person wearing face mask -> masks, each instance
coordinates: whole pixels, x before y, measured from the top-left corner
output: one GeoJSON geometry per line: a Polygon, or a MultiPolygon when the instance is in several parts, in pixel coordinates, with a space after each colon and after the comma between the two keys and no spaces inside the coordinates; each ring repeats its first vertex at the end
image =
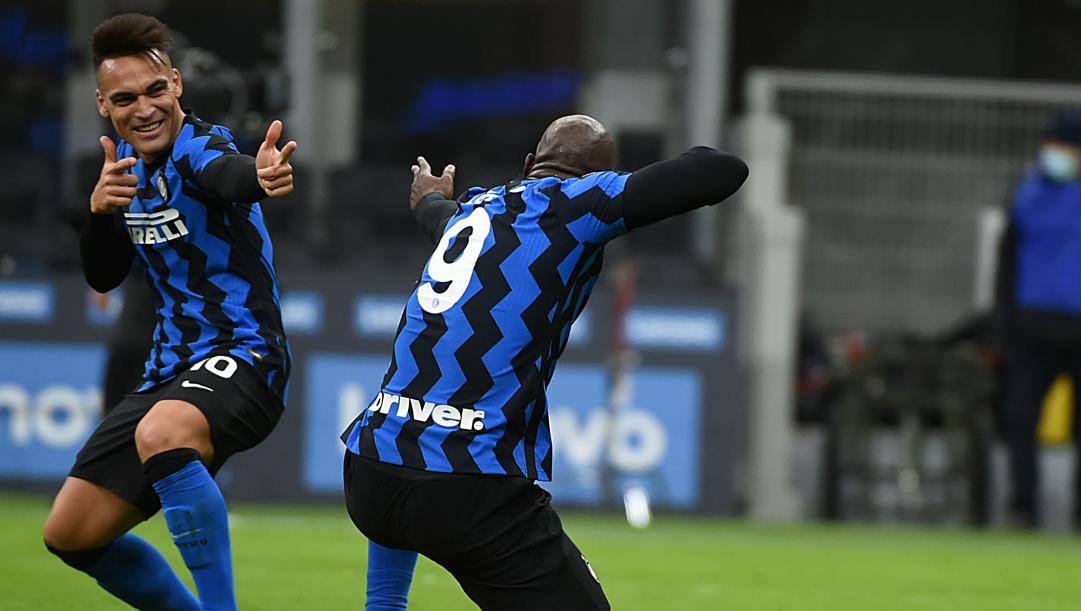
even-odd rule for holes
{"type": "MultiPolygon", "coordinates": [[[[1038,458],[1036,434],[1044,396],[1059,373],[1068,373],[1079,387],[1081,382],[1081,112],[1065,112],[1057,116],[1048,127],[1034,166],[1023,176],[1012,201],[1007,229],[1001,244],[998,267],[996,317],[998,336],[1006,358],[1003,424],[1009,451],[1011,484],[1010,521],[1014,525],[1034,530],[1040,523],[1038,458]]],[[[1081,469],[1075,484],[1075,527],[1081,524],[1081,469]]],[[[1075,441],[1081,451],[1077,427],[1079,419],[1075,418],[1075,441]]]]}

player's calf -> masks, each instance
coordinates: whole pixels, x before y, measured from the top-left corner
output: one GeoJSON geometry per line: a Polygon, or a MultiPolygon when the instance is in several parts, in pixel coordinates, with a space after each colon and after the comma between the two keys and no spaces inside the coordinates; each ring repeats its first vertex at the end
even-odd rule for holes
{"type": "Polygon", "coordinates": [[[200,609],[200,604],[175,574],[163,556],[146,541],[131,533],[127,533],[104,547],[74,551],[60,550],[46,543],[46,548],[66,564],[94,578],[100,586],[118,598],[139,609],[155,609],[183,611],[192,611],[200,609]]]}
{"type": "Polygon", "coordinates": [[[127,531],[145,518],[140,510],[100,486],[75,478],[68,478],[57,497],[43,530],[45,547],[67,565],[92,577],[105,589],[136,608],[183,610],[198,609],[198,602],[177,577],[163,557],[145,541],[127,531]]]}
{"type": "Polygon", "coordinates": [[[144,470],[160,499],[166,523],[184,562],[191,572],[204,608],[225,610],[236,609],[227,509],[222,493],[201,460],[199,452],[195,448],[186,447],[169,449],[150,456],[144,463],[144,470]]]}
{"type": "Polygon", "coordinates": [[[144,516],[137,508],[101,486],[73,477],[68,477],[58,493],[43,529],[43,538],[47,546],[59,550],[73,551],[88,550],[105,546],[142,521],[144,516]]]}

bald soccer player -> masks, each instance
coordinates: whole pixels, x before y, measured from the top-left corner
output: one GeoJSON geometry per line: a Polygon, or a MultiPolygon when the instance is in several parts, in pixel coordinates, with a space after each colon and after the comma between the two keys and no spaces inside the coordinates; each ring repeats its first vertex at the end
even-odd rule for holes
{"type": "Polygon", "coordinates": [[[410,204],[425,232],[437,245],[404,309],[388,371],[379,392],[344,433],[346,503],[354,525],[384,553],[395,550],[405,560],[418,551],[449,570],[470,598],[483,609],[548,610],[609,609],[609,604],[593,569],[565,532],[546,492],[534,482],[552,479],[552,449],[545,392],[574,321],[584,308],[601,269],[605,244],[631,230],[726,199],[742,185],[749,170],[740,158],[705,147],[694,147],[676,159],[658,162],[631,174],[613,172],[615,146],[605,127],[591,117],[576,115],[558,119],[546,129],[534,153],[526,155],[522,178],[488,189],[474,187],[454,202],[453,165],[436,177],[422,157],[414,168],[410,204]]]}

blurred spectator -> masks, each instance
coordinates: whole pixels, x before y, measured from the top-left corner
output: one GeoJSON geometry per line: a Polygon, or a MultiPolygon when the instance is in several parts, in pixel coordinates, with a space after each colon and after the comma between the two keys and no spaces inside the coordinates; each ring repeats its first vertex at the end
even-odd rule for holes
{"type": "Polygon", "coordinates": [[[823,423],[828,415],[827,411],[831,397],[829,392],[834,373],[834,369],[827,346],[826,338],[819,328],[804,313],[799,322],[798,339],[796,401],[796,417],[799,424],[823,423]]]}
{"type": "MultiPolygon", "coordinates": [[[[1005,433],[1009,447],[1012,485],[1010,519],[1015,525],[1035,529],[1040,519],[1036,432],[1044,397],[1057,375],[1064,372],[1081,382],[1081,113],[1072,112],[1059,115],[1048,128],[1036,164],[1023,176],[1009,211],[1009,224],[1001,245],[997,294],[997,329],[1006,357],[1005,433]]],[[[1081,495],[1081,477],[1075,484],[1075,517],[1081,495]]]]}
{"type": "MultiPolygon", "coordinates": [[[[139,387],[143,380],[144,367],[151,350],[153,335],[157,323],[156,298],[144,276],[142,265],[137,258],[122,286],[120,311],[107,344],[108,353],[103,385],[103,410],[106,414],[121,401],[125,395],[139,387]]],[[[93,292],[92,296],[94,305],[103,311],[109,310],[109,301],[118,298],[115,292],[105,294],[93,292]]]]}

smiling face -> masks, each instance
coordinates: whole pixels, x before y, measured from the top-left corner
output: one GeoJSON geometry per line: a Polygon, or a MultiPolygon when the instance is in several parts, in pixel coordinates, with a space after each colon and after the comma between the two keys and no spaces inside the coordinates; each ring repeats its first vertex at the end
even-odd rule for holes
{"type": "Polygon", "coordinates": [[[179,101],[182,91],[181,74],[157,53],[149,52],[104,59],[97,70],[98,86],[96,94],[100,115],[110,119],[119,136],[131,145],[143,162],[152,162],[170,149],[182,126],[184,117],[179,101]]]}

